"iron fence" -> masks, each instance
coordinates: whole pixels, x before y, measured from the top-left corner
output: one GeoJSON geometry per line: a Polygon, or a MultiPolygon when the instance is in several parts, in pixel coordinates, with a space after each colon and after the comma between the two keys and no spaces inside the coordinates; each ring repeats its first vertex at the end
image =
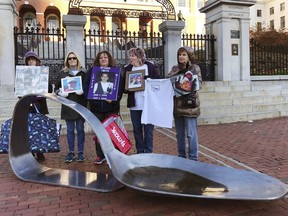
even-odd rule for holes
{"type": "Polygon", "coordinates": [[[250,43],[250,74],[251,76],[272,75],[288,75],[288,46],[264,46],[259,44],[251,38],[250,43]]]}
{"type": "Polygon", "coordinates": [[[214,35],[184,34],[182,34],[182,45],[184,46],[188,46],[193,48],[195,53],[195,63],[198,64],[201,69],[201,72],[203,81],[214,81],[215,79],[215,66],[216,62],[214,53],[215,47],[214,49],[216,39],[214,35]]]}
{"type": "Polygon", "coordinates": [[[33,28],[19,29],[16,27],[14,27],[14,31],[15,63],[17,65],[25,65],[24,58],[27,51],[32,51],[36,53],[41,60],[41,65],[49,66],[49,80],[53,85],[57,76],[58,71],[63,68],[65,58],[66,48],[66,39],[64,36],[64,30],[56,29],[33,28]]]}
{"type": "Polygon", "coordinates": [[[109,51],[116,61],[117,66],[122,67],[129,62],[128,54],[128,50],[133,47],[137,47],[139,46],[143,48],[145,52],[147,60],[152,62],[158,66],[160,71],[161,77],[164,77],[164,62],[163,41],[161,33],[148,33],[144,31],[140,32],[120,31],[107,31],[85,30],[85,60],[86,68],[90,68],[93,61],[99,51],[105,50],[109,51]]]}

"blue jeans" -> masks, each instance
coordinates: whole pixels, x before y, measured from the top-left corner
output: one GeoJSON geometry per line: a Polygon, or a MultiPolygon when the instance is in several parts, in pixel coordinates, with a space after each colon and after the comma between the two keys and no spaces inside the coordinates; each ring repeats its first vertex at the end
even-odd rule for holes
{"type": "Polygon", "coordinates": [[[137,154],[140,153],[152,153],[153,149],[153,135],[154,125],[150,124],[142,124],[141,121],[142,110],[130,110],[130,114],[133,127],[134,138],[135,138],[137,154]],[[143,134],[143,130],[144,128],[144,132],[143,134]]]}
{"type": "Polygon", "coordinates": [[[197,125],[197,118],[189,117],[174,117],[175,122],[176,134],[178,149],[178,156],[181,157],[186,158],[186,144],[185,140],[186,140],[185,132],[187,133],[188,145],[188,158],[192,160],[198,160],[198,146],[197,125]]]}
{"type": "Polygon", "coordinates": [[[67,129],[67,136],[69,152],[73,152],[74,153],[75,134],[74,130],[76,125],[77,137],[78,149],[78,153],[83,153],[84,151],[85,134],[84,129],[84,124],[85,120],[81,118],[79,118],[75,120],[64,120],[66,121],[67,129]]]}

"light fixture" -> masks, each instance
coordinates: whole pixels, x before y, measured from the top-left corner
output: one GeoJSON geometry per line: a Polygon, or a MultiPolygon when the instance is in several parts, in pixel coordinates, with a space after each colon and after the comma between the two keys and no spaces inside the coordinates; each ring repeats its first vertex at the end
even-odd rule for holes
{"type": "Polygon", "coordinates": [[[25,19],[25,21],[30,28],[31,25],[33,20],[31,16],[30,15],[29,13],[28,15],[25,19]]]}

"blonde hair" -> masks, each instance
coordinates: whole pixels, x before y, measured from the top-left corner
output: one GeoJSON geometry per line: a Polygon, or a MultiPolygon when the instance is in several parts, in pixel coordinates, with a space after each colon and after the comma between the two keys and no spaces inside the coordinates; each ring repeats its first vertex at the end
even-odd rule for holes
{"type": "Polygon", "coordinates": [[[144,64],[144,63],[146,60],[146,55],[144,50],[142,49],[144,48],[138,47],[135,47],[131,48],[128,52],[129,56],[131,54],[133,54],[139,59],[142,64],[144,64]]]}
{"type": "Polygon", "coordinates": [[[69,55],[74,54],[77,59],[77,70],[78,70],[80,71],[82,67],[79,57],[76,52],[72,51],[70,52],[66,55],[66,57],[64,63],[64,72],[68,72],[70,69],[69,62],[68,64],[68,59],[69,55]]]}

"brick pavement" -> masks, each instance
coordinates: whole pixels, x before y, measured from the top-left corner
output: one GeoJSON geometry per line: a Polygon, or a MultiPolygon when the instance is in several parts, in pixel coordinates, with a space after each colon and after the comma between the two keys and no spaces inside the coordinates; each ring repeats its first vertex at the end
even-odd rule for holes
{"type": "MultiPolygon", "coordinates": [[[[124,188],[115,192],[107,193],[100,193],[92,191],[24,182],[18,179],[13,173],[9,164],[8,155],[0,155],[0,215],[64,215],[95,215],[156,216],[169,215],[180,216],[184,215],[199,216],[255,216],[269,216],[288,215],[288,197],[273,201],[249,201],[215,200],[183,198],[148,196],[128,188],[124,188]]],[[[230,166],[241,169],[256,170],[277,178],[288,184],[288,143],[288,118],[282,118],[259,121],[218,125],[201,125],[198,129],[200,155],[199,160],[204,162],[230,166]]],[[[92,135],[86,135],[85,151],[86,161],[82,163],[76,162],[67,165],[63,160],[67,150],[66,138],[61,136],[61,152],[46,154],[47,159],[43,164],[52,167],[67,169],[75,169],[85,171],[109,172],[108,166],[103,164],[96,166],[92,164],[95,154],[94,146],[92,140],[92,135]]],[[[157,127],[154,134],[154,152],[175,155],[176,151],[175,131],[157,127]]],[[[134,147],[130,154],[136,153],[134,147]]]]}

